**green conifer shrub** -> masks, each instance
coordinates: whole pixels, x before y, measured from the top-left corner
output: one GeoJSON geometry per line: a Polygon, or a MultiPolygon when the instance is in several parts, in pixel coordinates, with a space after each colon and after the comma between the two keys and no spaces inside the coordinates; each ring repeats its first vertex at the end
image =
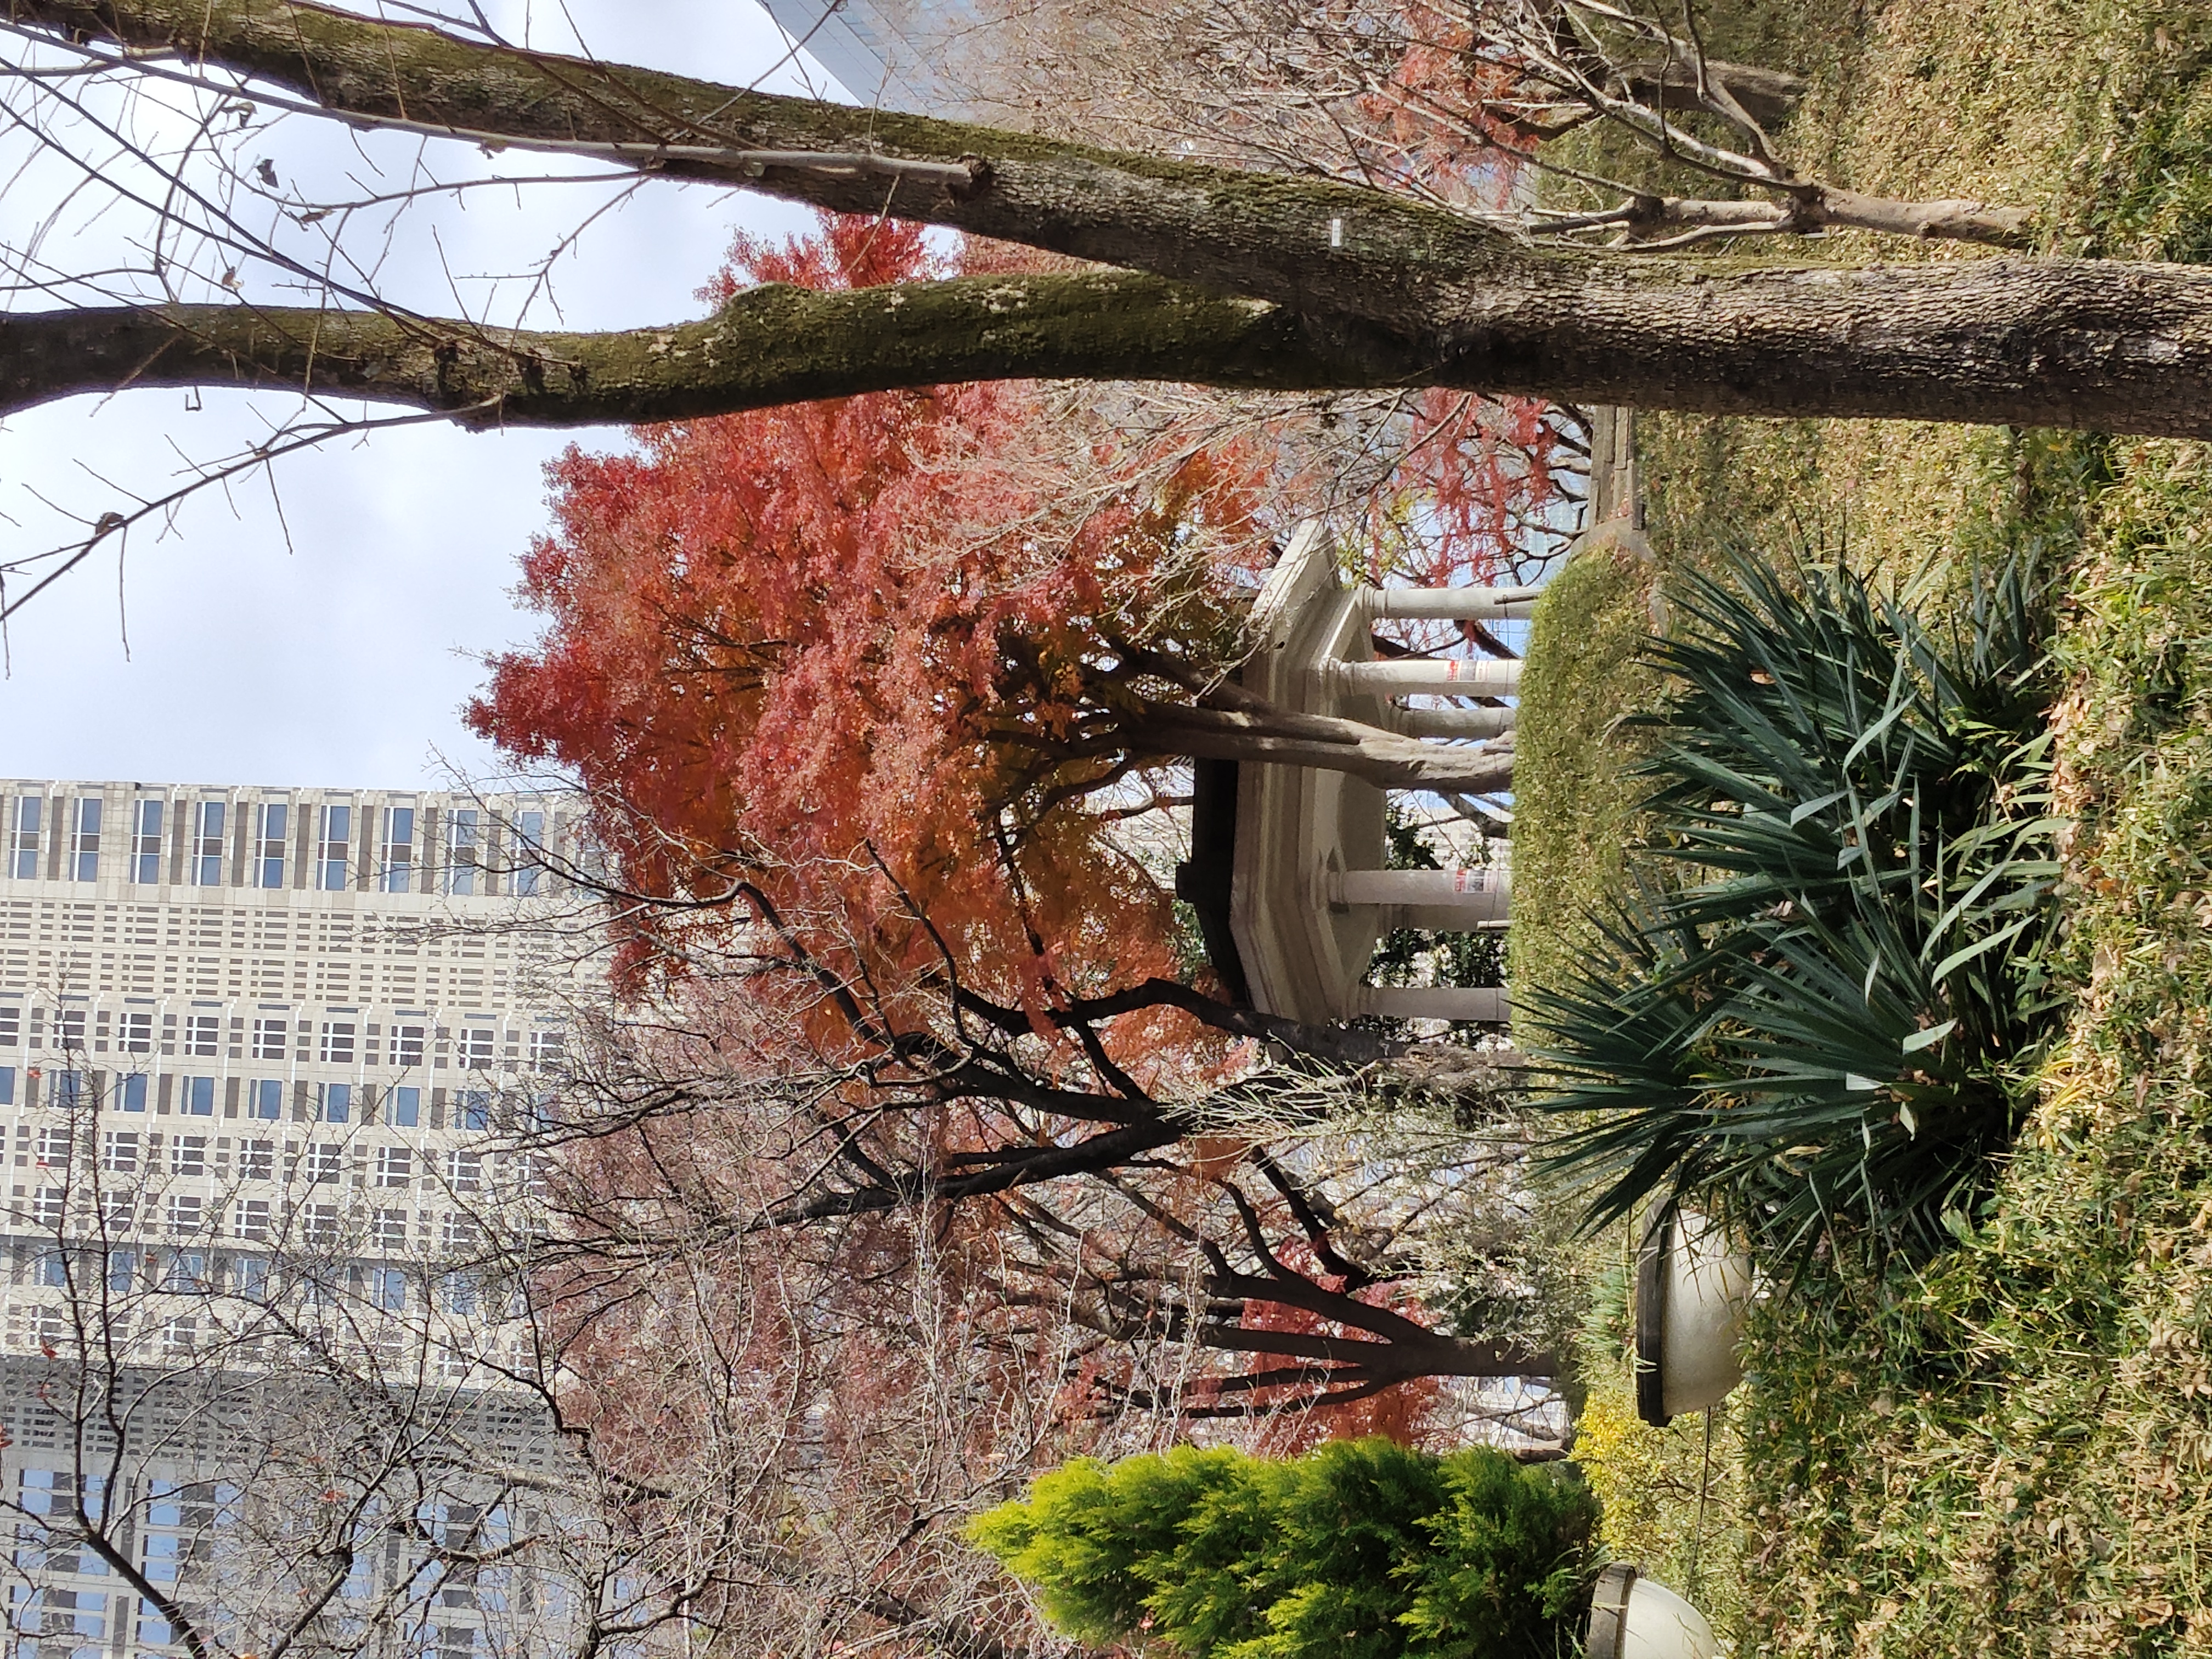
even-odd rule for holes
{"type": "Polygon", "coordinates": [[[1191,1659],[1546,1659],[1574,1650],[1594,1570],[1596,1501],[1563,1465],[1522,1467],[1504,1454],[1479,1447],[1439,1458],[1380,1439],[1328,1443],[1297,1459],[1265,1460],[1232,1450],[1184,1448],[1110,1464],[1081,1459],[1037,1478],[1027,1498],[1000,1506],[971,1522],[970,1539],[1036,1591],[1047,1615],[1063,1633],[1091,1645],[1159,1643],[1191,1659]]]}

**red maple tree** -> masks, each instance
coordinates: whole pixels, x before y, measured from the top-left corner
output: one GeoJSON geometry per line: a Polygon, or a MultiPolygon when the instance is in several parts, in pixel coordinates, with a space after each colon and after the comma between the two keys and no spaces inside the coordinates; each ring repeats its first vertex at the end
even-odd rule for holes
{"type": "MultiPolygon", "coordinates": [[[[823,1067],[793,1136],[784,1188],[756,1201],[777,1225],[860,1229],[924,1189],[941,1248],[961,1180],[984,1194],[1012,1185],[1025,1158],[1078,1166],[1093,1145],[1120,1160],[1156,1151],[1182,1135],[1162,1073],[1204,1073],[1214,1054],[1179,1013],[1139,1001],[1104,1017],[1064,1079],[1002,1019],[997,1048],[944,1025],[944,981],[983,988],[1047,1028],[1079,998],[1176,970],[1167,896],[1086,807],[1136,766],[1060,740],[1096,712],[1100,655],[1233,629],[1237,583],[1221,566],[1260,563],[1272,540],[1266,434],[1203,443],[1170,430],[1140,446],[1103,441],[1042,388],[1003,382],[872,394],[638,430],[623,453],[567,452],[550,471],[554,524],[525,560],[522,594],[548,621],[532,648],[500,658],[471,721],[514,755],[563,765],[584,784],[617,883],[664,901],[629,939],[628,968],[672,981],[732,1097],[823,1067]],[[750,926],[786,973],[753,975],[735,968],[732,938],[750,926]]],[[[1453,460],[1489,440],[1498,407],[1437,406],[1392,484],[1444,532],[1431,574],[1496,566],[1505,532],[1468,500],[1509,495],[1526,470],[1471,473],[1453,460]]],[[[772,247],[741,238],[709,301],[755,281],[852,287],[928,275],[948,262],[909,226],[830,219],[817,234],[772,247]]],[[[1361,1316],[1356,1288],[1318,1275],[1308,1292],[1342,1300],[1317,1314],[1271,1299],[1224,1268],[1221,1295],[1250,1305],[1207,1325],[1228,1367],[1273,1353],[1279,1379],[1229,1370],[1224,1401],[1267,1410],[1309,1403],[1331,1384],[1265,1332],[1315,1339],[1361,1316]]],[[[1310,1421],[1410,1433],[1434,1378],[1410,1361],[1402,1377],[1375,1376],[1310,1421]]],[[[688,1073],[638,1093],[640,1114],[696,1111],[701,1092],[688,1073]]],[[[982,1211],[973,1223],[983,1256],[1006,1219],[982,1211]]]]}
{"type": "MultiPolygon", "coordinates": [[[[596,829],[626,884],[658,895],[698,895],[741,871],[792,917],[830,911],[874,959],[916,965],[949,945],[964,969],[1014,963],[1048,978],[1071,959],[1088,973],[1139,978],[1173,966],[1166,900],[1152,879],[1101,835],[1096,816],[1046,809],[1110,781],[1097,763],[1055,763],[1052,739],[1066,728],[1101,626],[1192,602],[1161,580],[1195,526],[1249,546],[1256,481],[1231,454],[1200,450],[1127,493],[1048,425],[1035,387],[1003,382],[863,395],[637,430],[629,452],[593,455],[572,447],[550,469],[555,525],[526,557],[521,593],[550,622],[533,649],[500,657],[470,723],[512,754],[571,768],[601,807],[596,829]]],[[[757,281],[844,288],[909,279],[946,264],[914,226],[830,218],[819,234],[772,247],[744,237],[704,297],[717,301],[757,281]]]]}

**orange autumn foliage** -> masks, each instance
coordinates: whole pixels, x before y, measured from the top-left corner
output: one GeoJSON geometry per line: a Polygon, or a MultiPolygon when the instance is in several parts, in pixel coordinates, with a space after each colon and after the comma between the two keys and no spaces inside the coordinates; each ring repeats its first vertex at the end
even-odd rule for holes
{"type": "MultiPolygon", "coordinates": [[[[1024,813],[1025,804],[1073,781],[1049,755],[1098,619],[1154,605],[1155,573],[1193,520],[1235,529],[1252,514],[1255,482],[1232,455],[1199,452],[1133,500],[1043,419],[1035,388],[1000,382],[882,392],[636,430],[628,453],[567,452],[550,470],[555,525],[526,558],[521,595],[549,621],[534,648],[500,658],[470,721],[513,755],[569,768],[603,805],[596,828],[624,883],[655,895],[698,895],[739,872],[763,885],[787,918],[830,917],[870,970],[933,967],[940,934],[966,974],[1012,975],[1027,997],[1048,979],[1100,983],[1172,969],[1167,897],[1081,809],[1024,813]]],[[[720,302],[753,281],[853,288],[940,273],[947,265],[912,225],[830,218],[818,234],[773,247],[743,238],[705,298],[720,302]]]]}

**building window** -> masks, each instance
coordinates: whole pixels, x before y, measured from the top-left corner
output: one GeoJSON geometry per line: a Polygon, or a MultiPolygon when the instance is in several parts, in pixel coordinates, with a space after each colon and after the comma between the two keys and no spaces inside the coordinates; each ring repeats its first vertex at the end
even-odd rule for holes
{"type": "Polygon", "coordinates": [[[153,1048],[153,1016],[151,1012],[141,1011],[128,1011],[122,1013],[118,1036],[118,1046],[121,1052],[136,1054],[149,1054],[153,1048]]]}
{"type": "Polygon", "coordinates": [[[220,1034],[220,1017],[210,1015],[191,1015],[185,1020],[182,1052],[190,1057],[215,1058],[219,1054],[220,1034]]]}
{"type": "Polygon", "coordinates": [[[129,1189],[118,1190],[104,1190],[100,1195],[101,1224],[104,1230],[110,1234],[128,1232],[134,1224],[136,1194],[129,1189]]]}
{"type": "Polygon", "coordinates": [[[403,1269],[393,1267],[379,1267],[369,1270],[368,1285],[372,1305],[380,1311],[397,1313],[404,1310],[407,1302],[406,1275],[403,1269]]]}
{"type": "Polygon", "coordinates": [[[18,1006],[0,1006],[0,1047],[15,1047],[20,1045],[21,1012],[18,1006]]]}
{"type": "Polygon", "coordinates": [[[52,1073],[52,1103],[58,1109],[74,1109],[86,1103],[90,1097],[88,1073],[72,1069],[52,1073]]]}
{"type": "Polygon", "coordinates": [[[216,800],[203,800],[194,804],[191,840],[189,849],[188,878],[195,885],[222,886],[227,803],[216,800]]]}
{"type": "Polygon", "coordinates": [[[161,880],[161,861],[164,812],[164,803],[158,799],[142,799],[134,804],[131,878],[142,885],[157,884],[161,880]]]}
{"type": "Polygon", "coordinates": [[[335,1143],[315,1143],[307,1147],[306,1171],[309,1182],[317,1184],[332,1184],[339,1182],[343,1170],[343,1148],[335,1143]]]}
{"type": "Polygon", "coordinates": [[[131,1073],[122,1079],[118,1103],[122,1111],[133,1113],[143,1113],[146,1109],[149,1079],[143,1073],[131,1073]]]}
{"type": "Polygon", "coordinates": [[[538,1072],[555,1072],[562,1069],[565,1058],[565,1033],[557,1030],[538,1030],[532,1031],[530,1038],[531,1064],[538,1072]]]}
{"type": "MultiPolygon", "coordinates": [[[[268,1276],[268,1262],[264,1259],[252,1256],[240,1256],[235,1260],[234,1267],[236,1293],[244,1299],[258,1303],[265,1297],[268,1276]]],[[[252,1236],[258,1238],[267,1237],[266,1201],[255,1200],[261,1204],[260,1231],[252,1236]]],[[[242,1214],[236,1236],[245,1237],[242,1214]]]]}
{"type": "Polygon", "coordinates": [[[517,845],[512,891],[518,896],[532,896],[538,892],[543,872],[544,814],[542,811],[526,811],[516,815],[517,845]]]}
{"type": "Polygon", "coordinates": [[[487,1070],[492,1067],[496,1041],[496,1030],[489,1025],[468,1025],[461,1028],[455,1036],[455,1058],[457,1065],[468,1069],[487,1070]]]}
{"type": "Polygon", "coordinates": [[[90,882],[97,880],[102,805],[99,797],[78,797],[73,801],[68,866],[65,873],[77,882],[90,882]]]}
{"type": "Polygon", "coordinates": [[[386,892],[410,891],[413,871],[414,809],[407,807],[392,807],[385,813],[385,832],[379,859],[378,885],[386,892]]]}
{"type": "Polygon", "coordinates": [[[339,1237],[338,1206],[332,1202],[306,1206],[304,1235],[308,1244],[322,1246],[335,1244],[339,1237]]]}
{"type": "Polygon", "coordinates": [[[71,1126],[47,1126],[40,1129],[37,1141],[36,1166],[42,1169],[66,1169],[73,1152],[73,1133],[71,1126]]]}
{"type": "Polygon", "coordinates": [[[12,1066],[0,1066],[0,1106],[15,1104],[15,1068],[12,1066]]]}
{"type": "Polygon", "coordinates": [[[552,1159],[544,1153],[522,1152],[511,1155],[507,1165],[512,1179],[533,1197],[543,1200],[550,1194],[552,1159]]]}
{"type": "Polygon", "coordinates": [[[289,820],[289,805],[283,802],[266,802],[257,805],[254,836],[254,853],[250,884],[266,889],[283,888],[289,820]]]}
{"type": "Polygon", "coordinates": [[[179,1136],[172,1138],[170,1167],[173,1174],[187,1176],[203,1176],[206,1171],[207,1138],[204,1136],[179,1136]]]}
{"type": "Polygon", "coordinates": [[[128,1294],[132,1289],[136,1279],[137,1254],[134,1250],[112,1250],[107,1253],[106,1283],[109,1291],[118,1295],[128,1294]]]}
{"type": "Polygon", "coordinates": [[[350,1065],[354,1060],[356,1026],[351,1022],[325,1022],[321,1028],[320,1060],[326,1064],[350,1065]]]}
{"type": "Polygon", "coordinates": [[[321,1085],[321,1121],[330,1123],[342,1124],[350,1121],[352,1086],[345,1084],[332,1083],[321,1085]]]}
{"type": "Polygon", "coordinates": [[[343,890],[348,885],[352,809],[349,805],[327,805],[319,809],[316,885],[325,890],[343,890]]]}
{"type": "MultiPolygon", "coordinates": [[[[167,1250],[161,1254],[161,1289],[173,1293],[204,1292],[210,1288],[205,1255],[197,1251],[167,1250]]],[[[173,1225],[177,1223],[179,1200],[173,1199],[170,1205],[173,1225]]]]}
{"type": "Polygon", "coordinates": [[[61,1250],[49,1248],[40,1250],[33,1267],[33,1282],[42,1286],[54,1288],[65,1288],[70,1283],[67,1258],[61,1250]]]}
{"type": "Polygon", "coordinates": [[[179,1079],[178,1109],[181,1115],[209,1116],[213,1115],[216,1085],[214,1077],[185,1077],[179,1079]]]}
{"type": "Polygon", "coordinates": [[[81,1009],[66,1009],[57,1012],[56,1018],[56,1045],[64,1049],[82,1050],[85,1046],[88,1019],[87,1011],[81,1009]]]}
{"type": "MultiPolygon", "coordinates": [[[[202,1225],[204,1203],[199,1194],[171,1194],[167,1200],[168,1225],[173,1236],[187,1236],[198,1232],[202,1225]]],[[[173,1285],[170,1288],[190,1288],[190,1285],[173,1285]]]]}
{"type": "Polygon", "coordinates": [[[109,1131],[104,1134],[102,1145],[102,1166],[108,1171],[118,1173],[135,1173],[139,1166],[140,1136],[137,1131],[109,1131]]]}
{"type": "Polygon", "coordinates": [[[15,799],[9,828],[9,873],[16,879],[34,879],[38,877],[44,801],[41,797],[25,795],[15,799]]]}
{"type": "Polygon", "coordinates": [[[388,1093],[387,1121],[398,1127],[416,1127],[419,1125],[421,1090],[416,1086],[402,1085],[393,1087],[388,1093]]]}
{"type": "Polygon", "coordinates": [[[58,1188],[41,1188],[34,1194],[33,1202],[33,1219],[35,1225],[52,1230],[58,1229],[62,1225],[65,1217],[67,1195],[64,1189],[58,1188]]]}
{"type": "Polygon", "coordinates": [[[380,1209],[375,1212],[374,1241],[378,1249],[394,1254],[403,1253],[407,1247],[408,1214],[404,1209],[380,1209]]]}
{"type": "Polygon", "coordinates": [[[457,1129],[482,1132],[489,1129],[492,1097],[489,1091],[472,1090],[458,1091],[455,1097],[454,1126],[457,1129]]]}
{"type": "Polygon", "coordinates": [[[463,1193],[474,1193],[483,1189],[483,1155],[478,1152],[456,1150],[447,1153],[447,1182],[453,1191],[463,1193]]]}
{"type": "Polygon", "coordinates": [[[257,1139],[241,1142],[240,1147],[239,1172],[242,1179],[268,1181],[275,1177],[275,1142],[257,1139]]]}
{"type": "Polygon", "coordinates": [[[425,1027],[416,1024],[394,1026],[393,1030],[393,1064],[399,1068],[418,1067],[423,1064],[425,1043],[425,1027]]]}
{"type": "Polygon", "coordinates": [[[255,1059],[283,1059],[287,1057],[289,1037],[289,1022],[281,1018],[257,1018],[253,1024],[252,1054],[255,1059]]]}
{"type": "Polygon", "coordinates": [[[270,1206],[269,1200],[258,1199],[240,1200],[234,1206],[233,1232],[237,1238],[252,1241],[262,1241],[269,1238],[270,1229],[270,1206]]]}
{"type": "Polygon", "coordinates": [[[474,809],[454,809],[448,817],[445,869],[445,890],[452,895],[472,895],[476,892],[478,855],[478,812],[474,809]]]}
{"type": "MultiPolygon", "coordinates": [[[[441,1299],[447,1313],[460,1316],[472,1316],[477,1312],[479,1302],[479,1288],[476,1275],[466,1273],[450,1273],[442,1276],[440,1282],[441,1299]]],[[[449,1245],[453,1243],[450,1222],[447,1230],[449,1245]]]]}
{"type": "Polygon", "coordinates": [[[247,1083],[247,1116],[267,1121],[276,1121],[282,1117],[283,1084],[280,1079],[257,1079],[247,1083]]]}
{"type": "Polygon", "coordinates": [[[410,1149],[399,1146],[386,1146],[377,1149],[375,1183],[380,1188],[405,1188],[410,1185],[413,1174],[413,1154],[410,1149]]]}

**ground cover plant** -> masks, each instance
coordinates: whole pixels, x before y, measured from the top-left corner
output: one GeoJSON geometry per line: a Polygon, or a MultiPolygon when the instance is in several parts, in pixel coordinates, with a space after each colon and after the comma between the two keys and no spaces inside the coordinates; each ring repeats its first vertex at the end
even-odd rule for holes
{"type": "MultiPolygon", "coordinates": [[[[1842,534],[1868,569],[1900,577],[1936,555],[1955,573],[2036,539],[2058,574],[2055,805],[2074,823],[2057,896],[2067,936],[2052,964],[2068,1000],[2026,1122],[1992,1188],[1933,1265],[1832,1255],[1758,1321],[1751,1382],[1718,1417],[1702,1601],[1729,1624],[1739,1655],[2172,1654],[2212,1651],[2212,1596],[2201,1561],[2212,1524],[2211,1296],[2212,1101],[2204,1060],[2212,969],[2203,851],[2212,824],[2212,468],[2202,447],[1844,422],[1757,422],[1642,416],[1638,424],[1650,549],[1558,587],[1529,643],[1518,804],[1513,977],[1540,971],[1580,945],[1577,915],[1613,888],[1623,854],[1646,834],[1626,770],[1650,738],[1615,718],[1656,704],[1652,672],[1623,643],[1667,614],[1669,586],[1734,538],[1842,534]],[[1534,739],[1547,697],[1598,743],[1565,768],[1534,739]]],[[[1944,191],[2039,205],[2048,246],[2203,258],[2212,139],[2212,16],[2203,6],[1900,0],[1882,8],[1743,7],[1715,26],[1803,44],[1803,56],[1768,54],[1812,79],[1789,137],[1851,184],[1874,187],[1906,165],[1944,191]]],[[[1683,1557],[1652,1553],[1695,1533],[1703,1435],[1694,1419],[1655,1431],[1627,1420],[1619,1327],[1600,1322],[1581,1455],[1601,1491],[1630,1474],[1659,1493],[1631,1534],[1608,1510],[1603,1536],[1685,1582],[1683,1557]]]]}
{"type": "Polygon", "coordinates": [[[2074,684],[2061,715],[2061,802],[2078,820],[2063,896],[2070,931],[2059,966],[2074,995],[2065,1034],[2042,1071],[2038,1106],[2001,1181],[1946,1259],[1918,1273],[1838,1256],[1787,1306],[1771,1310],[1759,1340],[1761,1387],[1744,1414],[1756,1612],[1773,1651],[1978,1652],[1990,1629],[2018,1634],[2021,1651],[2057,1654],[2203,1652],[2212,1641],[2212,1588],[2201,1567],[2212,1455],[2206,1346],[2212,1338],[2212,1100],[2204,1060],[2212,987],[2204,852],[2212,827],[2212,619],[2201,594],[2212,562],[2203,526],[2212,498],[2200,454],[2141,449],[2088,497],[2062,658],[2074,684]]]}

